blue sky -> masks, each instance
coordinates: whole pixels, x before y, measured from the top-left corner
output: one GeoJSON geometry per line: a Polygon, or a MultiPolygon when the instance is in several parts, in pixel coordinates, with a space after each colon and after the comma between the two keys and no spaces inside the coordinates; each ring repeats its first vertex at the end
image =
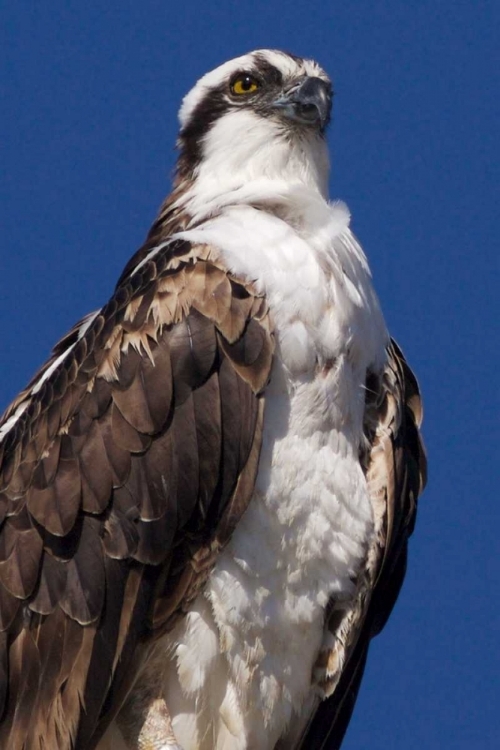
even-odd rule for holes
{"type": "Polygon", "coordinates": [[[353,227],[367,251],[390,329],[401,344],[419,378],[425,401],[425,437],[430,461],[430,483],[421,503],[406,584],[390,623],[373,645],[358,705],[344,746],[345,750],[476,748],[491,750],[499,747],[499,503],[497,484],[499,435],[498,216],[500,104],[500,6],[493,0],[394,2],[292,2],[253,0],[252,4],[162,0],[40,3],[2,0],[0,32],[0,194],[0,410],[6,405],[48,355],[51,346],[81,315],[104,304],[129,256],[138,248],[170,184],[179,101],[200,75],[224,60],[258,47],[277,47],[315,58],[332,74],[336,93],[330,139],[332,154],[331,196],[345,200],[352,211],[353,227]]]}

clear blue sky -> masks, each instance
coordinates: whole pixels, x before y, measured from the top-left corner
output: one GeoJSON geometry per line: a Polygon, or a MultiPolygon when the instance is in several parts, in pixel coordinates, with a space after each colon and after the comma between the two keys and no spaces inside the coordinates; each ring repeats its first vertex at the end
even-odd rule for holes
{"type": "Polygon", "coordinates": [[[253,0],[247,3],[178,0],[33,2],[2,0],[0,27],[1,90],[0,187],[0,409],[6,405],[47,356],[52,345],[75,320],[105,302],[125,262],[141,242],[170,183],[179,101],[200,75],[226,59],[258,47],[277,47],[315,58],[333,75],[336,93],[330,140],[333,157],[331,195],[346,200],[353,214],[353,226],[368,253],[389,325],[418,375],[425,400],[425,435],[430,461],[430,486],[422,499],[405,588],[385,633],[374,643],[358,705],[344,750],[403,748],[407,750],[493,750],[500,747],[499,708],[500,573],[498,472],[499,462],[499,263],[500,3],[496,0],[390,2],[253,0]]]}

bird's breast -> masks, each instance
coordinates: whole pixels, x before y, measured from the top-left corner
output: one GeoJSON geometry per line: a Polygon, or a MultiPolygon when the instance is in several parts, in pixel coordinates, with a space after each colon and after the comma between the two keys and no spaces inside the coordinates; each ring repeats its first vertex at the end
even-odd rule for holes
{"type": "MultiPolygon", "coordinates": [[[[251,219],[255,249],[241,247],[245,240],[227,224],[226,262],[236,272],[254,280],[267,295],[276,328],[277,350],[266,398],[263,442],[254,496],[225,550],[220,554],[205,591],[173,636],[176,668],[170,670],[165,686],[176,735],[184,748],[271,748],[311,695],[313,666],[322,643],[325,609],[332,598],[348,603],[354,593],[356,576],[362,566],[373,530],[373,518],[364,475],[359,462],[366,371],[376,357],[375,348],[384,348],[384,332],[375,298],[373,305],[363,268],[354,259],[347,271],[354,279],[345,280],[346,262],[319,250],[281,221],[239,212],[238,224],[251,219]],[[194,712],[201,702],[207,710],[194,712]]],[[[221,226],[209,239],[222,243],[221,226]]]]}
{"type": "MultiPolygon", "coordinates": [[[[310,695],[313,666],[322,643],[325,608],[332,597],[347,603],[354,593],[356,575],[363,562],[373,526],[372,514],[365,483],[350,430],[337,422],[338,408],[320,407],[328,381],[352,377],[351,367],[338,365],[336,371],[320,372],[309,382],[297,384],[292,396],[276,387],[268,394],[261,461],[254,495],[228,546],[220,555],[204,592],[174,635],[176,668],[170,671],[166,686],[167,702],[172,714],[176,736],[185,750],[206,747],[199,738],[211,735],[214,748],[224,748],[231,737],[240,738],[228,747],[271,749],[310,695]],[[195,704],[206,701],[207,711],[195,714],[195,704]]],[[[279,360],[275,367],[276,383],[287,377],[279,360]]]]}

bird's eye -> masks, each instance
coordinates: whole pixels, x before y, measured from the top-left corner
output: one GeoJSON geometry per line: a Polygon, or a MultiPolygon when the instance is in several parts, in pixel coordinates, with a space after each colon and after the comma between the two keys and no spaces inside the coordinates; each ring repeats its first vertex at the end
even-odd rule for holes
{"type": "Polygon", "coordinates": [[[254,92],[259,89],[261,84],[254,77],[249,74],[240,74],[230,83],[230,89],[232,94],[238,96],[249,94],[254,92]]]}

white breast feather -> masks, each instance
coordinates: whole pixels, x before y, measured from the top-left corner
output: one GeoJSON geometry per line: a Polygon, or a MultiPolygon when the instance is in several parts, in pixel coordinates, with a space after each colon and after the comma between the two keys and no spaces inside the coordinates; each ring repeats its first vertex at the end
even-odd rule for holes
{"type": "MultiPolygon", "coordinates": [[[[349,229],[349,213],[343,204],[329,205],[317,190],[279,185],[280,216],[270,214],[265,191],[260,191],[258,206],[248,206],[248,187],[241,188],[241,205],[232,193],[232,205],[224,208],[219,216],[177,236],[218,247],[227,266],[265,292],[273,313],[278,347],[271,382],[267,390],[263,445],[255,494],[228,547],[220,556],[206,588],[192,611],[169,638],[176,667],[166,671],[165,692],[177,738],[185,750],[220,750],[271,749],[310,695],[312,667],[323,640],[324,610],[332,594],[347,606],[373,530],[372,512],[358,455],[362,431],[366,368],[382,368],[387,334],[364,255],[349,229]]],[[[277,196],[275,184],[268,193],[277,196]]]]}

